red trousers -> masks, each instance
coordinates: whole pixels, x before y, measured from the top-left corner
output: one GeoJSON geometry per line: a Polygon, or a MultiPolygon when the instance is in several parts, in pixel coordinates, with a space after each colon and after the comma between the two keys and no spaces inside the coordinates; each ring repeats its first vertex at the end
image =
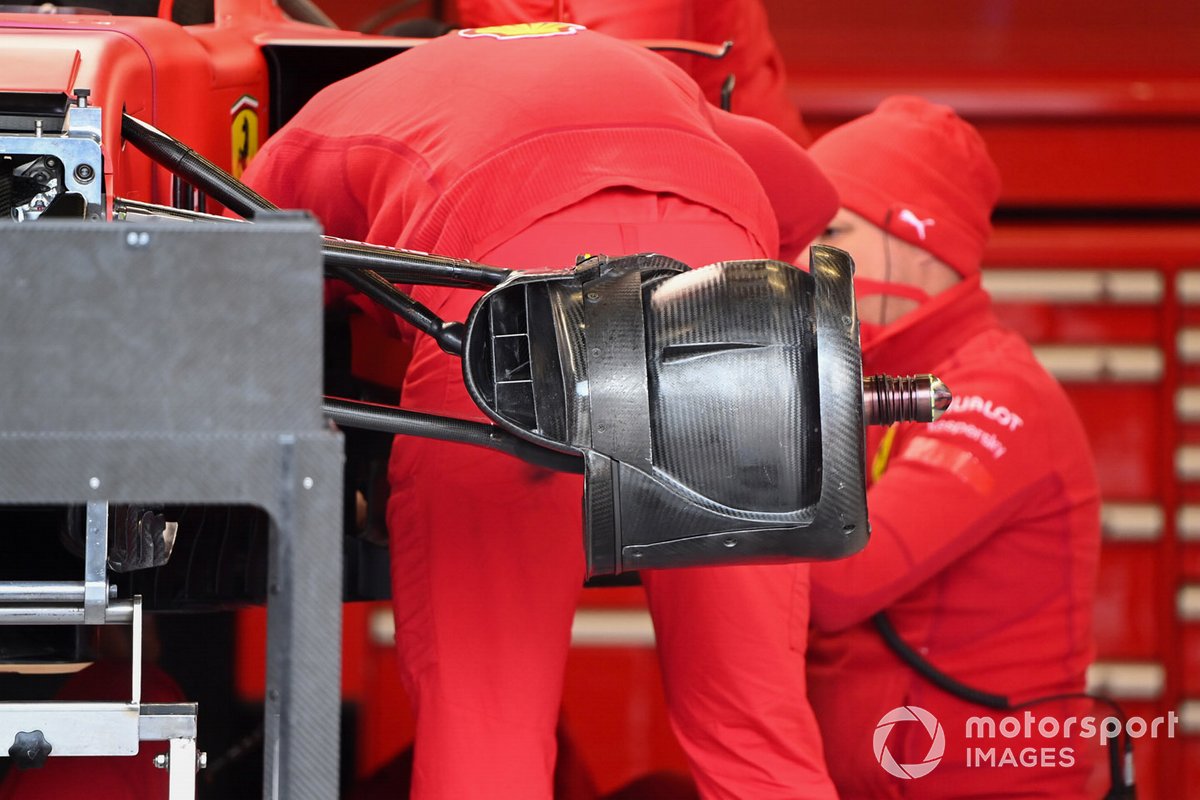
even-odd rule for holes
{"type": "MultiPolygon", "coordinates": [[[[582,478],[538,469],[504,455],[468,446],[400,436],[393,446],[389,516],[397,638],[405,682],[417,716],[413,798],[550,799],[555,737],[571,624],[584,575],[581,526],[582,478]]],[[[825,770],[818,731],[806,698],[803,659],[808,617],[808,570],[803,564],[765,567],[702,568],[642,574],[657,633],[671,721],[706,798],[835,797],[825,770]]],[[[477,260],[515,268],[563,267],[582,252],[617,255],[656,250],[696,267],[722,259],[762,257],[747,232],[719,213],[675,196],[610,189],[539,221],[477,260]]],[[[483,420],[462,386],[460,361],[442,353],[430,339],[419,338],[405,381],[402,402],[407,408],[483,420]]],[[[471,291],[419,286],[414,294],[446,319],[464,319],[479,294],[471,291]]]]}

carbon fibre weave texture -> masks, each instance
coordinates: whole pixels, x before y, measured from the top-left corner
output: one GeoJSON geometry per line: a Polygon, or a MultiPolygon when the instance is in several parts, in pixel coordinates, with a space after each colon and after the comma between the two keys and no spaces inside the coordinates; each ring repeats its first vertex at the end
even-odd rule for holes
{"type": "Polygon", "coordinates": [[[749,261],[701,268],[660,283],[651,291],[647,324],[648,351],[660,356],[650,360],[651,414],[656,469],[714,502],[730,508],[779,513],[793,512],[811,505],[819,495],[820,439],[805,433],[817,423],[816,346],[811,278],[805,273],[778,262],[749,261]]]}
{"type": "Polygon", "coordinates": [[[319,270],[292,267],[314,261],[313,241],[300,232],[315,230],[305,223],[260,223],[256,228],[178,223],[90,225],[53,220],[0,229],[0,251],[5,253],[6,291],[0,295],[0,313],[4,334],[0,360],[5,378],[0,384],[1,429],[8,432],[109,431],[180,433],[322,429],[320,406],[322,329],[322,278],[319,270]]]}

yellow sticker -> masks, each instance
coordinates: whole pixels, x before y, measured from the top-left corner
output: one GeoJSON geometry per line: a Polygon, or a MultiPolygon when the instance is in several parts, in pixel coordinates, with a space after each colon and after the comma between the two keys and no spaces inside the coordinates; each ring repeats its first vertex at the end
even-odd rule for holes
{"type": "Polygon", "coordinates": [[[872,485],[879,481],[885,473],[889,463],[897,432],[898,426],[893,423],[885,433],[876,452],[871,465],[870,476],[872,485]]]}
{"type": "Polygon", "coordinates": [[[257,152],[259,140],[258,100],[248,95],[243,95],[234,105],[231,110],[231,133],[232,149],[231,172],[234,177],[240,179],[249,162],[257,152]]]}
{"type": "Polygon", "coordinates": [[[586,30],[585,26],[575,24],[559,22],[534,22],[458,30],[459,35],[465,38],[492,38],[500,40],[508,39],[541,38],[553,36],[572,35],[582,30],[586,30]]]}

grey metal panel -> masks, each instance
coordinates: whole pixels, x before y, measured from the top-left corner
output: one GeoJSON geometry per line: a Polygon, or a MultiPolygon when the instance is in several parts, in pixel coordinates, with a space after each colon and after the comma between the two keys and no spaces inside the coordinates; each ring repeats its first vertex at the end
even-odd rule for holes
{"type": "Polygon", "coordinates": [[[306,476],[340,484],[340,472],[330,474],[330,467],[340,468],[342,455],[340,435],[325,432],[304,434],[176,435],[0,434],[0,503],[76,503],[103,499],[115,503],[244,503],[258,505],[276,517],[280,514],[279,484],[280,478],[279,449],[284,441],[298,441],[320,454],[306,476]]]}
{"type": "Polygon", "coordinates": [[[0,503],[249,503],[265,509],[271,516],[264,797],[327,800],[337,798],[340,670],[340,642],[342,561],[341,506],[342,439],[325,426],[321,413],[322,275],[316,226],[303,222],[264,222],[245,227],[164,223],[149,226],[42,221],[0,227],[0,454],[0,503]]]}
{"type": "Polygon", "coordinates": [[[313,225],[295,222],[264,223],[253,227],[172,223],[149,225],[106,225],[44,220],[36,224],[0,226],[0,286],[0,389],[1,429],[12,432],[53,431],[116,431],[163,432],[316,430],[320,428],[321,359],[322,275],[313,225]]]}

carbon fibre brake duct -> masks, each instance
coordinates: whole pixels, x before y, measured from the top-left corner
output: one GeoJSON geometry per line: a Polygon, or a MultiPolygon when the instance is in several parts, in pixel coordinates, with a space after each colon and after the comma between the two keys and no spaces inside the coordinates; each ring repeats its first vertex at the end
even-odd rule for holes
{"type": "MultiPolygon", "coordinates": [[[[862,548],[867,540],[863,423],[935,419],[949,404],[949,392],[932,375],[903,380],[877,376],[863,388],[850,256],[834,248],[812,247],[809,272],[770,260],[727,262],[696,269],[662,256],[595,257],[558,272],[524,274],[439,257],[333,240],[326,245],[327,274],[347,280],[463,358],[464,381],[475,402],[497,424],[489,426],[339,402],[326,403],[327,416],[343,424],[470,443],[504,450],[536,464],[585,473],[584,532],[589,577],[646,568],[842,558],[862,548]],[[494,287],[476,303],[466,323],[444,322],[391,285],[391,280],[494,287]]],[[[246,217],[275,207],[163,133],[126,116],[125,137],[161,163],[246,217]]]]}
{"type": "Polygon", "coordinates": [[[469,316],[464,344],[464,377],[471,396],[500,427],[544,446],[581,453],[585,460],[585,532],[588,575],[609,574],[638,569],[744,562],[839,558],[857,551],[866,543],[862,382],[849,257],[839,250],[813,247],[810,273],[778,261],[725,262],[694,270],[663,256],[595,257],[559,274],[516,275],[483,297],[469,316]]]}

